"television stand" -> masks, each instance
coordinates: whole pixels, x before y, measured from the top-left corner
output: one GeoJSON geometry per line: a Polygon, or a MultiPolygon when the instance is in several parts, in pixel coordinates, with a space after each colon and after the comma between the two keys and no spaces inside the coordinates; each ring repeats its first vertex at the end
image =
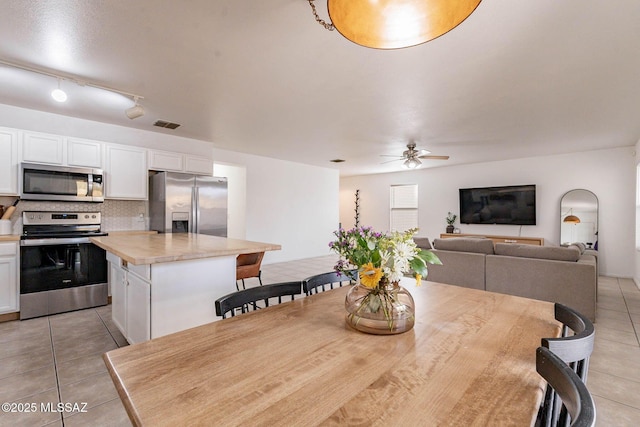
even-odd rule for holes
{"type": "Polygon", "coordinates": [[[509,243],[526,244],[533,245],[544,246],[544,238],[515,236],[501,236],[491,235],[469,234],[444,233],[440,234],[440,238],[468,237],[484,237],[490,239],[495,243],[509,243]]]}

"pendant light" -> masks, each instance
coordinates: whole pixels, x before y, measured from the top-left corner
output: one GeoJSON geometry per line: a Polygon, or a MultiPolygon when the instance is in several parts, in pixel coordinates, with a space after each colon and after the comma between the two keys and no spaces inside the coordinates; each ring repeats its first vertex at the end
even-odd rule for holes
{"type": "Polygon", "coordinates": [[[466,19],[476,8],[482,0],[328,0],[328,12],[332,23],[327,23],[318,16],[313,0],[308,0],[316,20],[328,30],[336,29],[347,39],[365,47],[383,49],[393,49],[413,46],[430,41],[450,31],[466,19]]]}
{"type": "Polygon", "coordinates": [[[563,220],[564,224],[565,223],[577,224],[581,222],[580,218],[572,214],[572,209],[569,210],[569,215],[566,216],[563,220]]]}

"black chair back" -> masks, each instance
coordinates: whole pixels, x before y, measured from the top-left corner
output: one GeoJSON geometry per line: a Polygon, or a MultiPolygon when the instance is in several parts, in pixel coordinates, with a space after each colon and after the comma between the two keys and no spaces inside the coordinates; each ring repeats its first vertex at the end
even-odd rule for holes
{"type": "Polygon", "coordinates": [[[536,367],[537,371],[548,383],[553,389],[559,398],[561,405],[561,410],[557,422],[554,426],[560,426],[569,425],[572,427],[591,427],[595,426],[596,412],[594,401],[586,386],[578,376],[566,363],[547,348],[543,347],[539,347],[536,352],[536,367]]]}
{"type": "Polygon", "coordinates": [[[241,290],[224,296],[215,301],[216,314],[224,319],[229,312],[233,318],[238,308],[243,313],[261,308],[257,303],[263,301],[265,307],[269,307],[269,298],[278,298],[278,304],[282,303],[282,297],[289,296],[292,301],[296,296],[301,294],[302,285],[300,281],[293,282],[286,282],[266,285],[253,287],[241,290]]]}
{"type": "MultiPolygon", "coordinates": [[[[582,314],[571,308],[561,304],[555,303],[555,318],[563,324],[562,338],[542,338],[541,343],[542,347],[548,348],[553,353],[562,360],[575,372],[582,382],[586,384],[589,364],[589,359],[594,347],[595,329],[592,322],[582,314]]],[[[568,425],[566,419],[563,424],[559,422],[561,408],[557,393],[551,388],[547,388],[543,404],[540,410],[539,418],[542,425],[546,427],[559,425],[564,426],[568,425]]]]}
{"type": "Polygon", "coordinates": [[[561,338],[543,338],[541,342],[542,346],[548,348],[555,354],[571,366],[585,384],[587,381],[589,359],[594,347],[595,333],[595,329],[593,323],[583,315],[575,310],[564,305],[555,303],[555,318],[563,324],[563,333],[561,338]]]}
{"type": "Polygon", "coordinates": [[[356,276],[358,273],[357,269],[349,270],[346,274],[334,271],[311,276],[303,280],[303,291],[307,296],[316,293],[330,289],[334,289],[334,286],[341,287],[346,284],[350,284],[355,283],[356,276]]]}

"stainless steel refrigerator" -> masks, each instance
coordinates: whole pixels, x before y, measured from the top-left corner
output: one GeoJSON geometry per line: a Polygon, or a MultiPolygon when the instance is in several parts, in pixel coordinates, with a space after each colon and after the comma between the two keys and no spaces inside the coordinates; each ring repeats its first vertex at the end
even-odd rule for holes
{"type": "Polygon", "coordinates": [[[169,172],[160,172],[149,177],[149,193],[150,229],[167,233],[184,233],[188,232],[227,237],[227,178],[211,177],[169,172]]]}

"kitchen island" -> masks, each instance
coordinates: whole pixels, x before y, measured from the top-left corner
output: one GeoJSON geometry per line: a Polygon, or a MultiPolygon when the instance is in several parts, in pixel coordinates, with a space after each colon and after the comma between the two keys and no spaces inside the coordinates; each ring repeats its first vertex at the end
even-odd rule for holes
{"type": "Polygon", "coordinates": [[[187,329],[217,320],[214,304],[216,299],[236,290],[235,283],[236,255],[281,249],[280,245],[189,233],[174,234],[144,234],[92,237],[91,242],[107,251],[107,260],[109,264],[109,285],[112,298],[112,320],[130,343],[137,343],[187,329]]]}

